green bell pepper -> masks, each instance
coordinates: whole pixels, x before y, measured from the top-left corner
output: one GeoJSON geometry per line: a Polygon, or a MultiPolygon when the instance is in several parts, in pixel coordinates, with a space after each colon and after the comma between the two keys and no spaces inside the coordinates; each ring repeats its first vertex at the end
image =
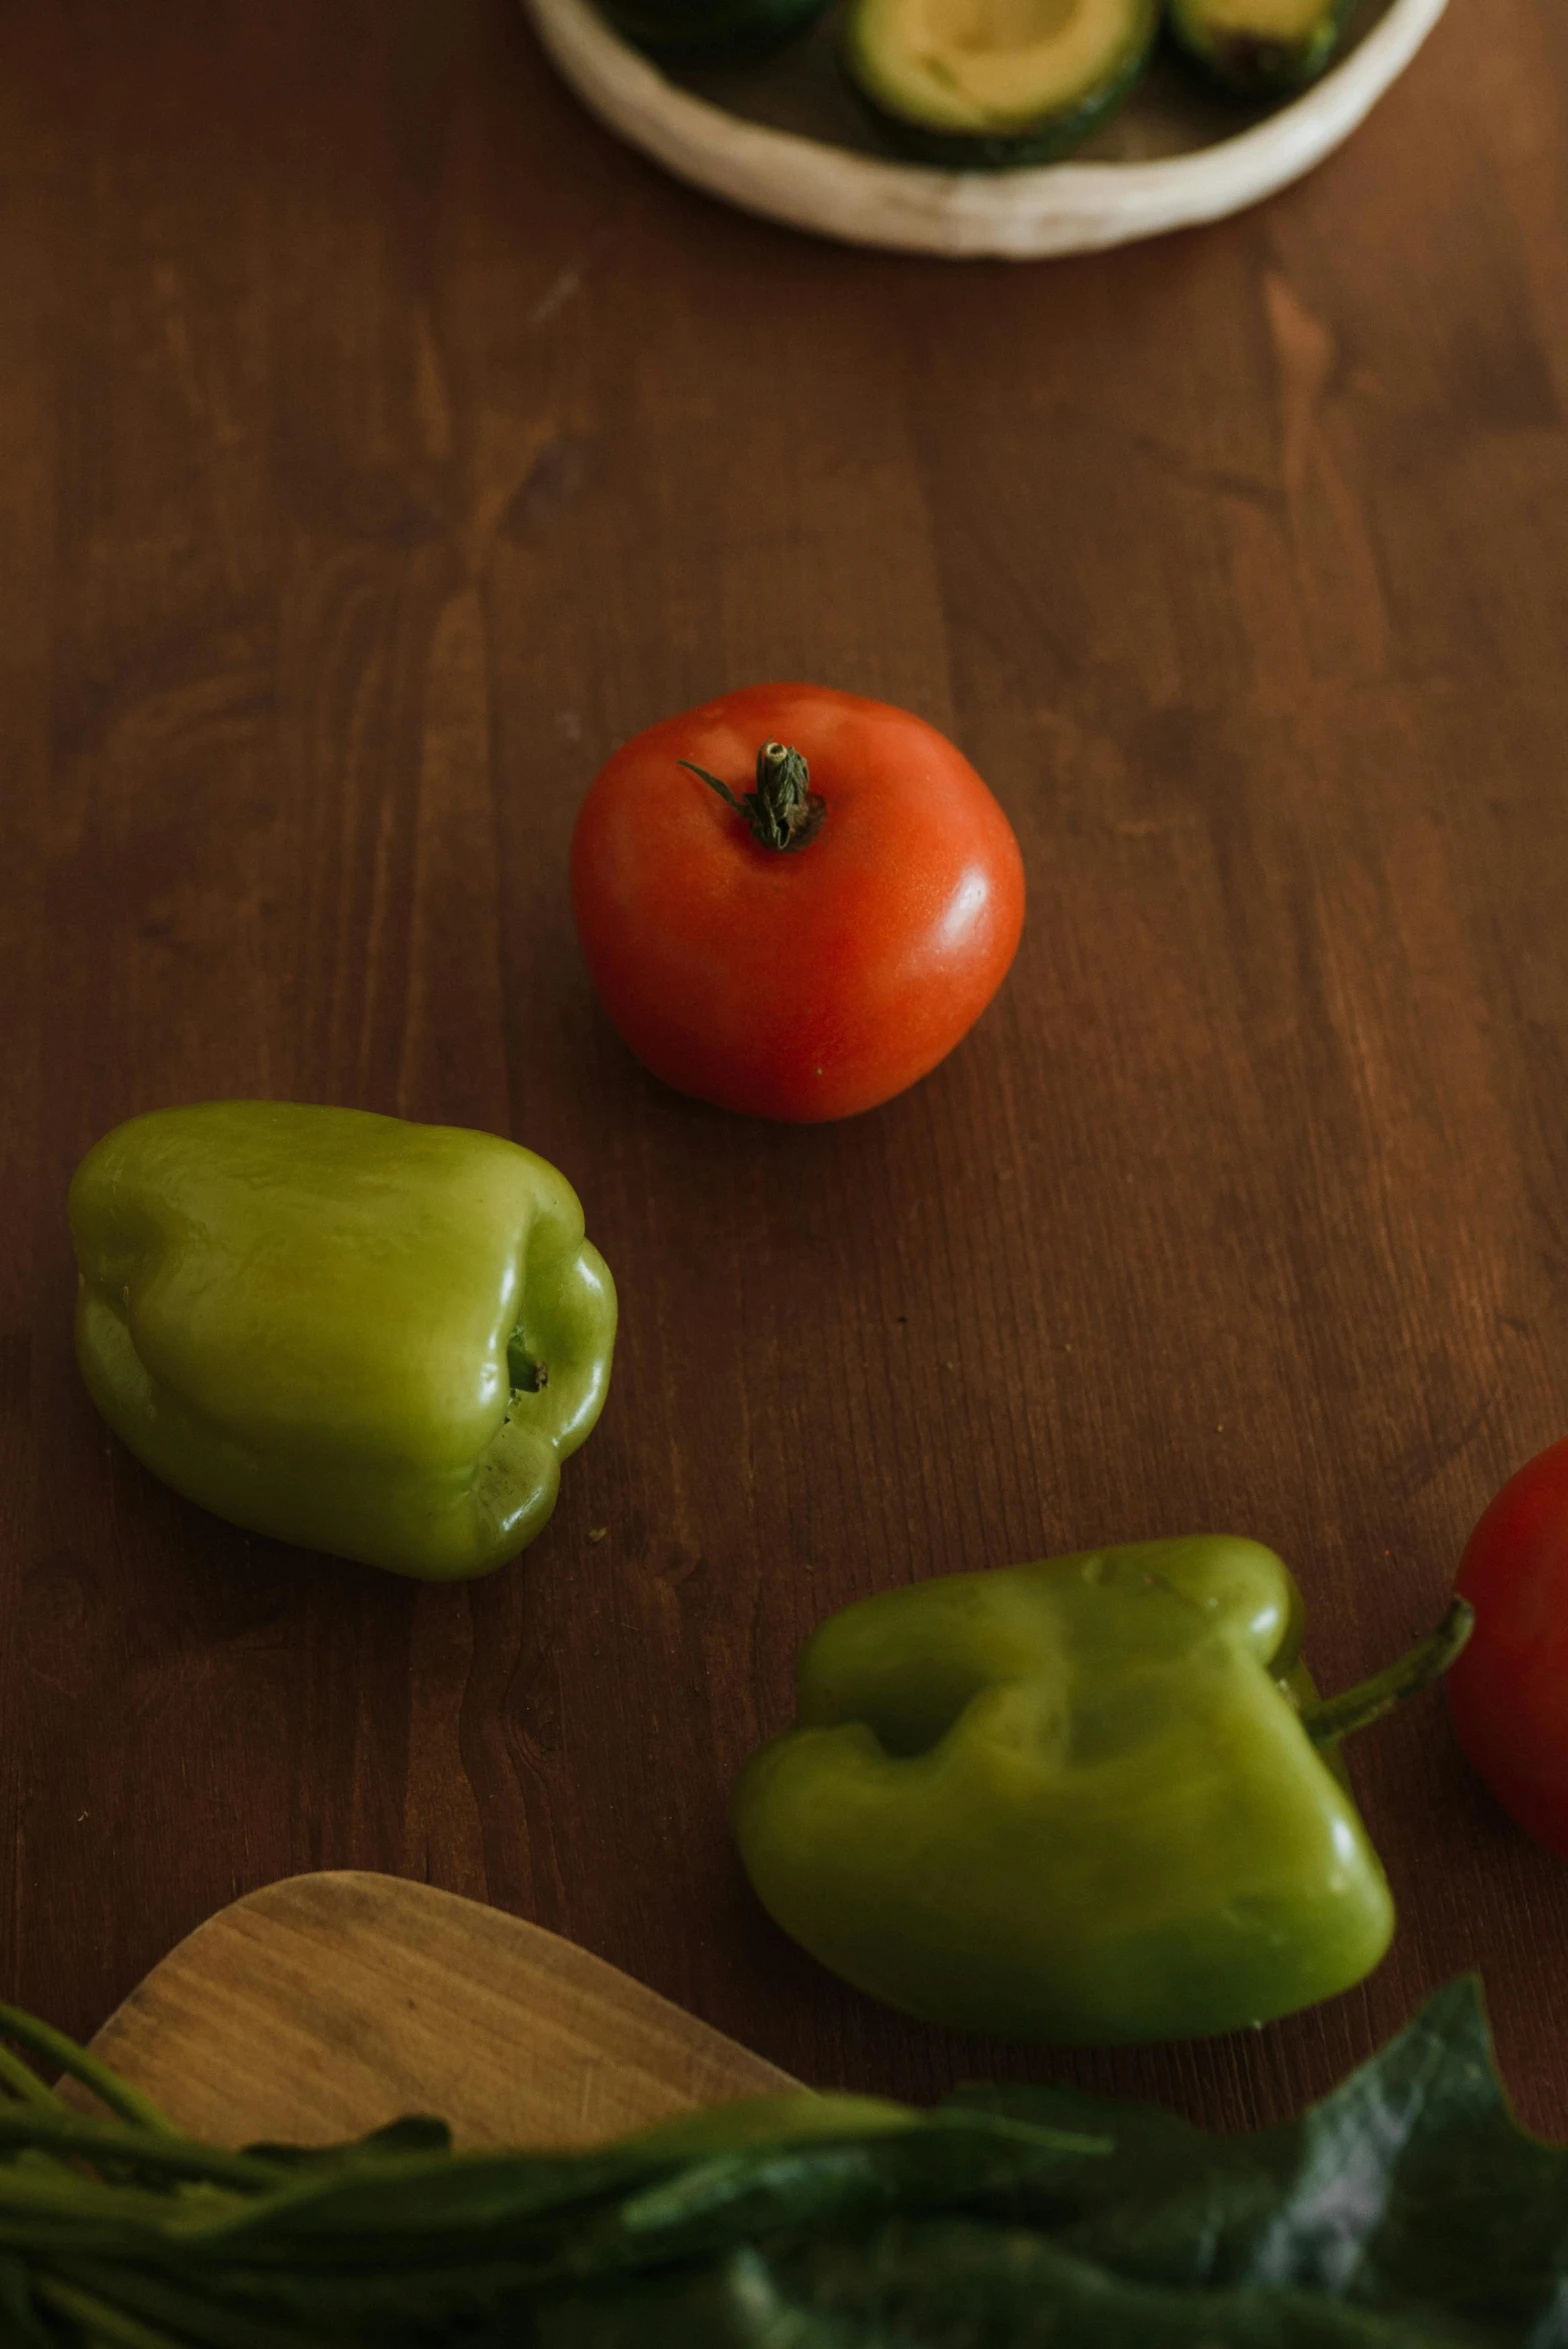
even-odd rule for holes
{"type": "Polygon", "coordinates": [[[70,1186],[69,1215],[79,1267],[77,1354],[91,1397],[111,1427],[152,1471],[189,1498],[242,1527],[424,1579],[451,1580],[489,1573],[538,1535],[554,1508],[562,1460],[588,1436],[605,1401],[616,1322],[615,1289],[566,1180],[535,1154],[492,1135],[337,1108],[237,1101],[150,1112],[115,1129],[87,1155],[70,1186]]]}
{"type": "Polygon", "coordinates": [[[1272,2019],[1349,1988],[1381,1960],[1395,1927],[1389,1888],[1337,1764],[1336,1739],[1436,1676],[1469,1630],[1462,1606],[1408,1658],[1347,1696],[1320,1703],[1298,1658],[1304,1610],[1294,1581],[1274,1552],[1244,1538],[1204,1537],[1135,1544],[988,1573],[934,1579],[857,1603],[819,1627],[800,1660],[798,1725],[752,1758],[737,1787],[732,1820],[743,1862],[760,1899],[784,1929],[848,1981],[925,2021],[1071,2045],[1213,2034],[1272,2019]]]}

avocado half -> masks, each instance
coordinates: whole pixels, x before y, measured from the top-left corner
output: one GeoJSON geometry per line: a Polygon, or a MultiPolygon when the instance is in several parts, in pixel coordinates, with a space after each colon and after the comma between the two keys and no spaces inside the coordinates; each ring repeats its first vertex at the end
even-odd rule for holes
{"type": "Polygon", "coordinates": [[[1168,0],[1172,34],[1207,73],[1238,95],[1263,98],[1297,90],[1319,77],[1335,56],[1355,0],[1168,0]]]}
{"type": "Polygon", "coordinates": [[[893,144],[919,160],[960,168],[1009,168],[1055,160],[1078,146],[1120,104],[1144,70],[1160,26],[1160,0],[851,0],[841,50],[846,72],[893,144]]]}

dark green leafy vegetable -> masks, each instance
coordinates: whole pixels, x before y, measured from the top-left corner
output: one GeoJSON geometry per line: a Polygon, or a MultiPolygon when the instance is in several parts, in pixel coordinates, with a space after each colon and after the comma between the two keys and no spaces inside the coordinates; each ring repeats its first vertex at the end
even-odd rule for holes
{"type": "Polygon", "coordinates": [[[1568,2154],[1520,2133],[1499,2089],[1476,1985],[1451,1984],[1386,2051],[1296,2123],[1251,2137],[1213,2137],[1161,2112],[1036,2086],[968,2089],[924,2115],[862,2099],[805,2097],[715,2111],[590,2154],[454,2153],[439,2122],[406,2121],[350,2147],[223,2152],[181,2137],[142,2096],[30,2018],[0,2008],[0,2031],[93,2088],[110,2117],[91,2121],[62,2105],[23,2062],[0,2051],[0,2343],[20,2349],[447,2349],[1019,2349],[1553,2349],[1568,2342],[1568,2154]]]}

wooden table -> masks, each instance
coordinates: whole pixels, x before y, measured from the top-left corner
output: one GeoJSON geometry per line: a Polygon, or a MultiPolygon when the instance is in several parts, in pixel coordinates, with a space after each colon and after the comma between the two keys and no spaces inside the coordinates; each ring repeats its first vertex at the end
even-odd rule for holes
{"type": "Polygon", "coordinates": [[[1320,1679],[1348,1682],[1436,1617],[1472,1519],[1502,1478],[1568,1424],[1568,806],[1563,615],[1568,576],[1568,20],[1558,0],[1464,0],[1362,137],[1306,186],[1237,223],[1095,260],[1028,267],[905,262],[803,241],[684,192],[604,137],[555,83],[507,0],[90,0],[7,12],[0,30],[0,986],[8,1009],[0,1273],[0,1989],[82,2033],[185,1931],[239,1891],[296,1870],[357,1865],[427,1878],[560,1929],[805,2077],[924,2097],[996,2070],[1148,2095],[1233,2125],[1320,2092],[1456,1970],[1481,1969],[1521,2108],[1568,2130],[1568,1870],[1512,1829],[1468,1775],[1437,1700],[1367,1737],[1354,1767],[1404,1915],[1394,1954],[1362,1992],[1247,2040],[1074,2058],[939,2036],[854,1997],[789,1947],[754,1907],[725,1838],[725,1795],[746,1752],[787,1718],[793,1653],[823,1613],[872,1589],[1116,1538],[1223,1526],[1271,1540],[1300,1570],[1320,1679]],[[527,1559],[475,1588],[425,1589],[247,1538],[176,1500],[105,1436],[72,1368],[65,1183],[90,1141],[133,1110],[243,1093],[344,1102],[512,1132],[568,1172],[621,1287],[625,1323],[611,1405],[527,1559]],[[692,1106],[643,1077],[595,1007],[574,945],[563,872],[574,807],[610,747],[672,709],[766,675],[809,676],[913,706],[964,744],[1019,830],[1032,894],[1023,951],[998,1003],[951,1061],[891,1107],[835,1128],[773,1129],[692,1106]]]}

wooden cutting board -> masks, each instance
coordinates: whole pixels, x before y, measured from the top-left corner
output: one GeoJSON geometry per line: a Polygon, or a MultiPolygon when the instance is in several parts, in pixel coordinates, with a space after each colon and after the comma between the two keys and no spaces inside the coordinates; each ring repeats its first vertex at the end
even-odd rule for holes
{"type": "Polygon", "coordinates": [[[425,1885],[367,1872],[298,1875],[246,1896],[201,1925],[153,1970],[97,2034],[92,2050],[155,2098],[178,2125],[211,2141],[233,2145],[266,2138],[316,2144],[357,2135],[411,2111],[442,2115],[462,2142],[582,2146],[708,2103],[796,2088],[797,2082],[609,1965],[540,1927],[425,1885]]]}

